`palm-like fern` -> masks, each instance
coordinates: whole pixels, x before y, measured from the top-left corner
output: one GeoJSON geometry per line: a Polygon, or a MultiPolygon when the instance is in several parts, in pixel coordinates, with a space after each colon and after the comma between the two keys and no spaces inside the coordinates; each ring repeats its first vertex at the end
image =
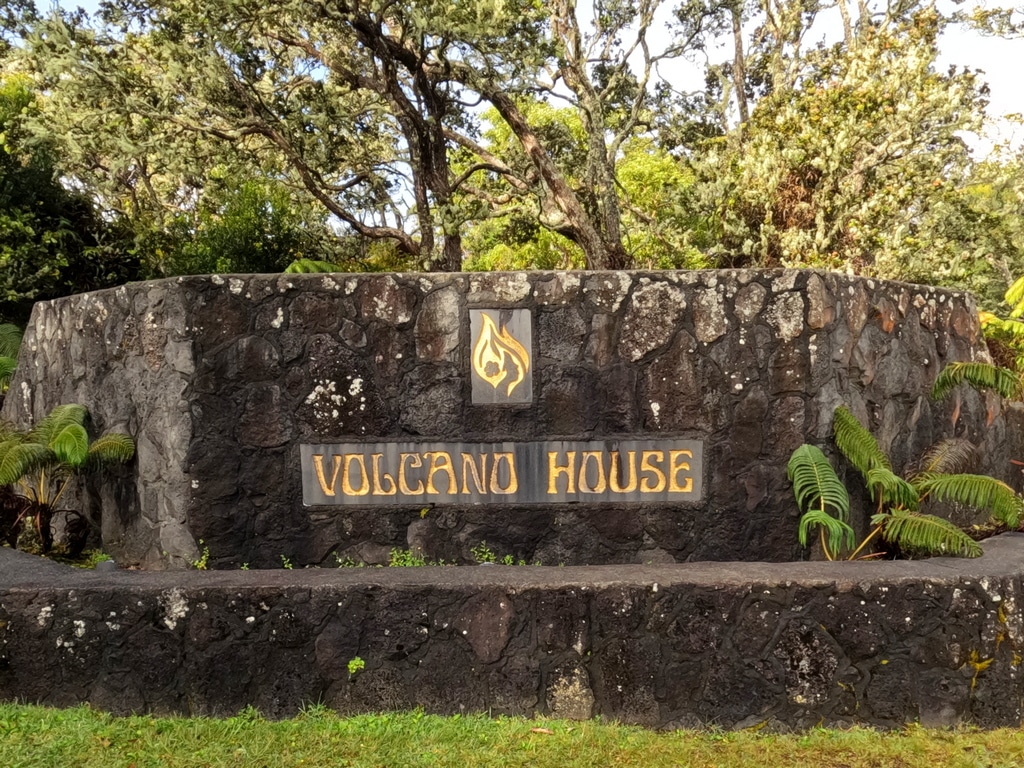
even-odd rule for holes
{"type": "Polygon", "coordinates": [[[320,273],[332,273],[346,271],[340,266],[330,262],[305,258],[292,261],[285,269],[285,273],[309,274],[320,273]]]}
{"type": "Polygon", "coordinates": [[[1004,398],[1018,400],[1024,398],[1024,385],[1019,374],[1007,368],[984,362],[956,362],[947,364],[937,377],[931,393],[934,400],[942,399],[960,384],[967,383],[977,388],[990,389],[1004,398]]]}
{"type": "Polygon", "coordinates": [[[899,546],[903,551],[919,551],[929,554],[940,554],[969,557],[981,556],[982,551],[980,545],[947,520],[936,516],[897,508],[889,512],[876,515],[872,518],[872,524],[881,532],[884,539],[899,546]]]}
{"type": "Polygon", "coordinates": [[[18,352],[22,337],[21,331],[17,326],[10,324],[0,324],[0,393],[5,391],[15,370],[18,352]]]}
{"type": "Polygon", "coordinates": [[[798,505],[805,511],[799,525],[798,536],[802,546],[807,546],[810,528],[819,526],[823,553],[830,560],[845,547],[853,547],[855,535],[849,524],[849,498],[846,490],[821,450],[814,446],[806,444],[796,449],[788,462],[787,473],[793,485],[798,505]]]}
{"type": "MultiPolygon", "coordinates": [[[[951,472],[964,468],[973,456],[974,447],[966,441],[955,439],[941,440],[926,452],[919,463],[920,469],[907,480],[895,474],[887,457],[869,431],[845,407],[840,406],[834,413],[833,428],[836,444],[842,454],[862,475],[877,507],[870,532],[849,557],[855,559],[876,536],[899,546],[902,550],[973,557],[981,554],[980,546],[948,520],[920,512],[919,508],[927,499],[952,502],[986,511],[1012,528],[1017,525],[1024,510],[1024,501],[1006,484],[987,476],[951,472]]],[[[831,560],[853,545],[853,534],[848,524],[849,502],[844,489],[841,496],[835,487],[839,481],[824,455],[813,446],[803,445],[790,458],[788,469],[798,504],[803,512],[798,533],[801,544],[806,546],[810,529],[819,526],[824,554],[831,560]]]]}
{"type": "Polygon", "coordinates": [[[61,405],[56,407],[26,434],[9,428],[0,429],[0,486],[17,485],[19,494],[29,500],[44,549],[48,549],[50,540],[49,518],[73,477],[84,471],[130,460],[134,453],[134,441],[126,434],[108,433],[91,442],[85,427],[88,411],[80,405],[61,405]]]}

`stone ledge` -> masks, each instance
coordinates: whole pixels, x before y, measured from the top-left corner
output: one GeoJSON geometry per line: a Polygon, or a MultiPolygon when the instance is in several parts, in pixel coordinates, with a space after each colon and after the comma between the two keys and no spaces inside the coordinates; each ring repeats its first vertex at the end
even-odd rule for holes
{"type": "Polygon", "coordinates": [[[672,566],[468,567],[195,572],[82,572],[0,548],[0,698],[64,706],[85,702],[115,712],[233,713],[250,704],[271,717],[291,715],[310,702],[322,702],[345,713],[421,707],[430,712],[544,713],[567,717],[601,716],[658,728],[714,724],[737,728],[767,721],[785,727],[856,723],[892,727],[912,720],[940,726],[965,722],[987,727],[1017,725],[1021,721],[1024,637],[1019,598],[1024,572],[1024,535],[1007,534],[985,541],[985,556],[976,560],[944,559],[894,563],[698,563],[672,566]],[[350,675],[347,662],[359,657],[365,669],[350,675]]]}

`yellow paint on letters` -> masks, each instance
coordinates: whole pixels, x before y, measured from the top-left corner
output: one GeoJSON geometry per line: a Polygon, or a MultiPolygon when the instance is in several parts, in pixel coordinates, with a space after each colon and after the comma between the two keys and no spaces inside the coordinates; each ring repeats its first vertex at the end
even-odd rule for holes
{"type": "Polygon", "coordinates": [[[406,478],[406,462],[409,458],[409,467],[414,468],[422,467],[422,460],[418,453],[399,453],[399,463],[398,482],[399,490],[402,495],[421,495],[424,491],[424,486],[422,481],[418,481],[416,488],[410,488],[407,483],[406,478]]]}
{"type": "Polygon", "coordinates": [[[388,473],[381,474],[380,467],[380,462],[383,457],[383,453],[373,453],[372,458],[373,482],[374,486],[372,495],[377,496],[387,496],[396,495],[397,491],[397,487],[393,476],[388,473]],[[389,487],[385,487],[384,481],[390,484],[389,487]]]}
{"type": "Polygon", "coordinates": [[[480,456],[480,464],[479,468],[475,465],[473,454],[461,452],[462,462],[462,469],[463,475],[461,493],[468,495],[472,493],[468,487],[468,478],[472,477],[476,489],[476,493],[482,495],[487,493],[487,487],[484,479],[487,475],[487,460],[488,454],[483,452],[480,456]]]}
{"type": "Polygon", "coordinates": [[[689,450],[682,449],[669,451],[669,492],[677,492],[690,493],[693,489],[693,480],[692,476],[687,477],[683,485],[678,484],[677,480],[679,472],[691,470],[689,462],[679,460],[684,457],[692,459],[692,452],[689,450]]]}
{"type": "Polygon", "coordinates": [[[603,460],[604,451],[583,451],[578,479],[578,485],[580,493],[604,493],[607,488],[607,484],[603,460]],[[597,482],[591,487],[587,476],[588,470],[588,461],[591,461],[596,468],[597,476],[597,482]]]}
{"type": "Polygon", "coordinates": [[[663,470],[653,465],[651,461],[663,462],[665,457],[664,451],[656,450],[649,450],[641,452],[641,463],[640,468],[641,474],[640,493],[653,493],[665,491],[666,486],[666,477],[663,470]],[[646,472],[650,472],[654,479],[642,474],[646,472]]]}
{"type": "Polygon", "coordinates": [[[575,486],[576,466],[576,451],[567,451],[567,464],[563,466],[558,466],[557,461],[559,452],[555,451],[549,451],[547,455],[548,457],[548,484],[547,493],[550,495],[558,495],[557,483],[558,477],[564,474],[567,480],[566,489],[566,494],[574,494],[576,491],[575,486]]]}
{"type": "Polygon", "coordinates": [[[371,485],[371,481],[366,469],[364,455],[360,453],[344,454],[344,467],[342,475],[342,491],[347,496],[360,496],[367,495],[370,491],[371,485]],[[358,490],[353,488],[351,482],[351,468],[353,460],[357,463],[360,470],[361,484],[358,490]]]}
{"type": "Polygon", "coordinates": [[[331,479],[329,485],[326,479],[323,466],[323,454],[314,454],[312,457],[316,475],[324,496],[336,496],[335,488],[339,471],[341,464],[341,456],[336,454],[333,457],[333,470],[331,479]]]}
{"type": "Polygon", "coordinates": [[[513,452],[495,452],[493,455],[493,461],[490,482],[490,489],[492,493],[499,494],[515,494],[518,490],[518,481],[513,452]],[[509,480],[507,485],[503,489],[500,485],[499,478],[499,469],[503,459],[506,463],[508,467],[509,480]]]}
{"type": "Polygon", "coordinates": [[[629,480],[625,486],[619,485],[619,479],[621,474],[620,465],[620,454],[618,450],[611,453],[611,466],[609,474],[610,489],[614,493],[631,493],[635,491],[638,483],[637,478],[636,451],[627,451],[627,461],[629,473],[629,480]]]}
{"type": "Polygon", "coordinates": [[[458,485],[450,454],[444,451],[424,452],[423,457],[430,461],[427,478],[426,494],[440,494],[434,484],[434,475],[438,472],[445,472],[448,477],[448,482],[446,493],[454,495],[458,493],[458,485]]]}

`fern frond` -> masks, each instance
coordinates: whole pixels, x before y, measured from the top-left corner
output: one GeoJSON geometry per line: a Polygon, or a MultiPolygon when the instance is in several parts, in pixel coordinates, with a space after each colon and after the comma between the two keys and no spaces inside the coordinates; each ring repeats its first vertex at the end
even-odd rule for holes
{"type": "Polygon", "coordinates": [[[0,393],[4,390],[9,383],[12,376],[16,368],[17,361],[12,357],[8,357],[0,356],[0,393]]]}
{"type": "Polygon", "coordinates": [[[13,324],[5,323],[0,325],[0,357],[17,358],[19,349],[22,339],[22,330],[13,324]]]}
{"type": "Polygon", "coordinates": [[[928,495],[938,501],[948,501],[989,513],[1012,529],[1017,527],[1024,509],[1024,500],[1008,485],[992,477],[972,474],[924,475],[915,480],[915,485],[923,496],[928,495]]]}
{"type": "Polygon", "coordinates": [[[69,425],[84,425],[88,410],[83,406],[75,404],[63,404],[54,407],[29,433],[28,437],[30,441],[39,443],[52,450],[54,442],[59,434],[69,425]]]}
{"type": "Polygon", "coordinates": [[[285,268],[284,273],[308,274],[315,273],[331,273],[344,271],[340,266],[326,261],[303,258],[293,261],[285,268]]]}
{"type": "Polygon", "coordinates": [[[835,409],[833,420],[833,433],[836,444],[842,454],[865,478],[871,469],[879,467],[891,470],[891,464],[873,436],[844,405],[835,409]]]}
{"type": "Polygon", "coordinates": [[[822,526],[825,530],[827,538],[829,554],[836,555],[844,549],[851,549],[855,544],[855,533],[850,525],[820,509],[810,509],[802,516],[799,524],[798,533],[799,542],[803,546],[808,546],[810,530],[815,526],[822,526]]]}
{"type": "Polygon", "coordinates": [[[799,508],[805,512],[811,509],[816,509],[827,514],[829,508],[834,510],[839,519],[845,521],[849,516],[849,499],[846,489],[837,476],[827,458],[815,445],[803,444],[794,451],[787,465],[787,475],[793,484],[794,492],[799,508]]]}
{"type": "Polygon", "coordinates": [[[1005,301],[1011,307],[1010,316],[1012,318],[1024,316],[1024,275],[1016,279],[1008,289],[1004,296],[1005,301]]]}
{"type": "Polygon", "coordinates": [[[81,424],[71,423],[66,425],[54,436],[50,447],[54,454],[60,462],[72,468],[78,468],[84,463],[88,455],[89,439],[85,429],[81,424]]]}
{"type": "Polygon", "coordinates": [[[931,393],[933,399],[940,400],[962,383],[967,383],[977,388],[990,389],[1006,399],[1022,399],[1024,391],[1020,376],[1010,369],[984,362],[956,362],[947,364],[937,377],[931,393]]]}
{"type": "Polygon", "coordinates": [[[876,503],[880,500],[887,506],[897,506],[912,510],[917,510],[920,502],[920,494],[914,486],[885,467],[875,467],[868,471],[865,479],[872,498],[876,503]]]}
{"type": "Polygon", "coordinates": [[[981,546],[949,521],[932,515],[897,509],[887,514],[875,515],[872,520],[873,525],[882,525],[882,535],[886,540],[898,544],[903,550],[918,550],[934,555],[946,555],[970,557],[979,557],[982,552],[981,546]]]}
{"type": "Polygon", "coordinates": [[[942,473],[946,474],[960,472],[969,466],[975,457],[977,448],[972,442],[963,438],[947,438],[937,442],[925,451],[918,463],[919,470],[913,476],[942,473]]]}
{"type": "Polygon", "coordinates": [[[88,465],[93,466],[100,466],[106,464],[126,462],[131,459],[135,451],[135,444],[133,439],[128,435],[121,433],[108,433],[98,438],[88,447],[88,465]]]}
{"type": "Polygon", "coordinates": [[[36,443],[26,442],[23,436],[17,436],[0,443],[0,486],[12,485],[33,469],[45,463],[50,454],[46,448],[36,443]]]}

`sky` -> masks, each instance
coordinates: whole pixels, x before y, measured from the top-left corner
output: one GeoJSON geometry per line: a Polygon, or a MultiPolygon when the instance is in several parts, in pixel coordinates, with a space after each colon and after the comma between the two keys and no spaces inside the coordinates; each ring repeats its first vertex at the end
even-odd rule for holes
{"type": "MultiPolygon", "coordinates": [[[[1001,118],[1009,114],[1024,115],[1024,85],[1020,82],[1024,74],[1024,38],[1011,40],[984,36],[974,31],[955,27],[947,29],[941,40],[940,64],[944,67],[953,65],[982,71],[981,79],[989,85],[990,90],[988,110],[989,124],[985,136],[967,137],[968,143],[983,157],[1002,141],[1018,148],[1024,147],[1024,126],[1001,118]]],[[[54,0],[54,4],[67,8],[80,7],[92,14],[98,6],[100,0],[54,0]]],[[[990,0],[974,2],[959,3],[960,8],[976,6],[1001,7],[1008,3],[990,0]]],[[[692,71],[693,86],[683,85],[696,89],[702,87],[702,74],[692,71]]],[[[839,34],[837,28],[821,33],[826,37],[839,34]]],[[[37,7],[45,7],[45,0],[37,0],[37,7]]],[[[716,60],[724,58],[727,54],[712,57],[716,60]]]]}

